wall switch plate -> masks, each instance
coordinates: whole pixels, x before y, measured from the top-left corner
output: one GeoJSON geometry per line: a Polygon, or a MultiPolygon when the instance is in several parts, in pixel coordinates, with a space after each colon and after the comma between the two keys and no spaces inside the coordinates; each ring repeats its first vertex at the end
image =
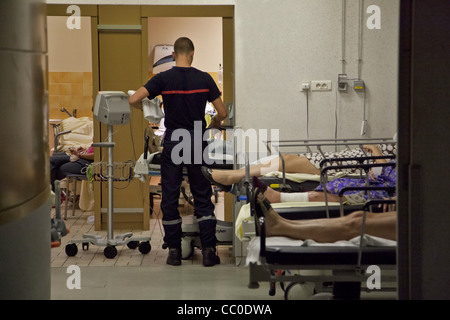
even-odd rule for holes
{"type": "Polygon", "coordinates": [[[355,91],[357,91],[364,92],[365,88],[365,85],[363,80],[354,80],[353,83],[353,87],[355,91]]]}
{"type": "Polygon", "coordinates": [[[332,89],[332,84],[331,80],[314,80],[316,81],[311,81],[311,91],[331,91],[332,89]]]}
{"type": "Polygon", "coordinates": [[[302,81],[301,86],[301,91],[308,91],[310,88],[310,82],[308,81],[302,81]]]}

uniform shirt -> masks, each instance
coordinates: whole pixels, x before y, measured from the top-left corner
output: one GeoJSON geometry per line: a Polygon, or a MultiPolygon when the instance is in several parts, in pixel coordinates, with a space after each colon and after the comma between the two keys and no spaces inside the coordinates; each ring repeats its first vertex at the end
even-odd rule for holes
{"type": "Polygon", "coordinates": [[[159,73],[149,80],[144,86],[149,93],[150,100],[159,95],[163,97],[165,120],[164,124],[169,132],[179,128],[194,130],[194,121],[201,121],[203,131],[206,127],[205,114],[205,108],[207,101],[211,102],[218,98],[221,94],[217,86],[211,76],[207,73],[192,67],[174,67],[166,71],[159,73]]]}

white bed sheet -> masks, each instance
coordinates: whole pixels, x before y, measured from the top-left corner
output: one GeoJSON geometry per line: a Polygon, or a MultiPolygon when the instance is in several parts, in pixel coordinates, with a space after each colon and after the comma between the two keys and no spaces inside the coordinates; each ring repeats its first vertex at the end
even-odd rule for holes
{"type": "MultiPolygon", "coordinates": [[[[320,243],[310,239],[305,241],[301,240],[295,240],[290,238],[284,237],[270,237],[266,238],[266,247],[275,246],[301,246],[305,247],[318,246],[354,246],[356,247],[360,245],[360,236],[358,236],[347,241],[347,240],[338,241],[333,243],[320,243]]],[[[247,250],[246,266],[247,265],[252,262],[259,262],[260,246],[260,237],[255,237],[250,240],[247,250]]],[[[377,237],[369,235],[363,235],[363,246],[396,246],[398,242],[391,240],[377,237]]]]}

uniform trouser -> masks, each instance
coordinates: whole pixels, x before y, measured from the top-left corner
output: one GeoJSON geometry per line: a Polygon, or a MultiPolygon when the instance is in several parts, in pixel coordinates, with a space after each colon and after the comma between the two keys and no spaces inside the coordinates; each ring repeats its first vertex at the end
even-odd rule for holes
{"type": "Polygon", "coordinates": [[[216,238],[215,234],[216,228],[216,219],[214,213],[214,205],[211,200],[212,194],[212,189],[209,181],[203,175],[201,171],[202,163],[197,164],[193,162],[179,164],[175,164],[171,156],[172,150],[178,142],[164,141],[164,146],[161,159],[161,180],[162,194],[161,207],[163,214],[162,222],[164,227],[165,234],[164,241],[170,248],[180,248],[182,235],[182,221],[178,209],[178,204],[182,179],[183,167],[186,167],[191,191],[194,199],[194,214],[197,219],[199,227],[201,244],[203,248],[208,247],[214,247],[216,243],[216,238]]]}

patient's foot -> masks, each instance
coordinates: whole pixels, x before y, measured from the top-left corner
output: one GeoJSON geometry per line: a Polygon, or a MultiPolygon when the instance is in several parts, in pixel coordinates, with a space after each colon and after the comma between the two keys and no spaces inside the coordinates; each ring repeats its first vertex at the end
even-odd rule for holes
{"type": "Polygon", "coordinates": [[[212,169],[209,168],[205,166],[201,166],[201,171],[205,178],[213,184],[221,189],[226,192],[228,192],[232,189],[231,185],[225,185],[218,181],[213,178],[212,173],[212,169]]]}
{"type": "Polygon", "coordinates": [[[279,203],[281,198],[280,194],[281,193],[271,188],[262,182],[258,177],[254,176],[253,177],[253,186],[255,189],[258,188],[264,196],[267,199],[272,203],[279,203]]]}
{"type": "Polygon", "coordinates": [[[266,236],[273,236],[278,235],[278,230],[280,226],[281,222],[281,218],[277,212],[270,205],[268,206],[263,202],[265,198],[265,196],[261,193],[259,193],[257,198],[259,207],[260,206],[264,206],[264,211],[263,209],[266,231],[266,236]]]}
{"type": "Polygon", "coordinates": [[[211,170],[211,176],[213,180],[225,186],[232,185],[235,183],[239,182],[240,178],[238,178],[234,177],[234,171],[236,170],[218,170],[214,169],[216,170],[211,170]]]}

